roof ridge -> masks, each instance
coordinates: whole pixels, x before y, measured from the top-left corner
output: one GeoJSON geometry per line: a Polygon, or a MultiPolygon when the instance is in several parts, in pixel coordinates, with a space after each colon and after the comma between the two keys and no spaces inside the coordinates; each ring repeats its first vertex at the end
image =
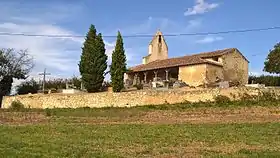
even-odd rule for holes
{"type": "Polygon", "coordinates": [[[213,51],[209,51],[197,53],[189,54],[189,56],[194,56],[206,54],[211,53],[219,52],[228,51],[236,49],[237,48],[226,48],[222,49],[218,49],[213,51]]]}

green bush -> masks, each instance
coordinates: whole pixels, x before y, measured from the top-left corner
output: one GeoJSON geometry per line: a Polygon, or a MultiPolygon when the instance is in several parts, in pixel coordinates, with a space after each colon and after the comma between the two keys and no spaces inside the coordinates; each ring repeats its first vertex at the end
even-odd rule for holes
{"type": "Polygon", "coordinates": [[[46,110],[45,108],[45,113],[47,117],[48,115],[48,117],[52,115],[51,110],[47,108],[46,110]]]}
{"type": "Polygon", "coordinates": [[[13,101],[11,104],[10,109],[14,110],[15,111],[20,111],[24,109],[24,104],[23,104],[19,101],[13,101]]]}
{"type": "Polygon", "coordinates": [[[230,98],[226,96],[220,95],[219,95],[214,98],[214,99],[216,103],[221,104],[227,103],[231,102],[230,98]]]}
{"type": "Polygon", "coordinates": [[[31,81],[26,81],[21,83],[21,84],[17,86],[17,93],[20,95],[31,93],[33,94],[38,92],[40,85],[33,79],[29,80],[31,81]]]}
{"type": "Polygon", "coordinates": [[[259,96],[248,95],[250,94],[247,93],[245,93],[241,95],[240,98],[241,101],[247,101],[256,100],[258,98],[259,100],[259,96]]]}
{"type": "Polygon", "coordinates": [[[259,100],[266,101],[274,101],[278,99],[276,94],[273,92],[263,92],[259,99],[259,100]]]}

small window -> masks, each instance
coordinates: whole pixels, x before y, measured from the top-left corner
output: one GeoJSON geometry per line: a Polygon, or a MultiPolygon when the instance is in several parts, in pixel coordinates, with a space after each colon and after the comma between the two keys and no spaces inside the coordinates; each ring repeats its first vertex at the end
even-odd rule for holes
{"type": "Polygon", "coordinates": [[[161,35],[159,35],[158,42],[161,43],[162,39],[161,35]]]}

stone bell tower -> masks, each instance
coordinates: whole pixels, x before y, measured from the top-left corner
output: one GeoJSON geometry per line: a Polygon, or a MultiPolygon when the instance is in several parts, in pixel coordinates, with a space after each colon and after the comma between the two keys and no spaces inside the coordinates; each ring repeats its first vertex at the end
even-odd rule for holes
{"type": "Polygon", "coordinates": [[[163,35],[161,31],[159,30],[158,30],[151,41],[148,48],[148,52],[149,54],[147,56],[143,57],[143,64],[147,64],[148,63],[156,60],[160,60],[167,59],[168,57],[168,48],[167,43],[166,43],[163,35]]]}

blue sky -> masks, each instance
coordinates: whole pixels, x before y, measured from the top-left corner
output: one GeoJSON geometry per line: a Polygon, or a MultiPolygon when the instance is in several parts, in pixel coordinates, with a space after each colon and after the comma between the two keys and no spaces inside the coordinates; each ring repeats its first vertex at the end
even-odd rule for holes
{"type": "MultiPolygon", "coordinates": [[[[280,1],[248,0],[243,1],[239,0],[232,1],[212,0],[177,0],[172,3],[168,3],[161,0],[143,0],[139,1],[123,0],[119,1],[113,0],[82,0],[78,1],[70,0],[50,0],[46,1],[28,0],[1,0],[0,5],[0,32],[39,34],[80,35],[85,35],[89,28],[90,24],[94,24],[99,32],[105,35],[116,35],[117,30],[120,30],[123,35],[148,34],[154,34],[159,28],[164,34],[183,33],[211,32],[241,29],[262,28],[276,26],[280,26],[280,22],[277,17],[280,4],[280,1]]],[[[272,30],[270,31],[215,35],[201,36],[193,36],[165,37],[169,47],[169,56],[172,57],[207,51],[232,47],[238,48],[250,61],[250,72],[254,74],[262,74],[263,63],[268,52],[279,40],[280,30],[272,30]]],[[[34,57],[36,65],[31,75],[35,76],[45,68],[52,73],[52,77],[67,77],[79,74],[77,65],[81,54],[81,48],[84,38],[57,38],[35,37],[9,36],[0,36],[0,47],[5,48],[27,49],[34,57]]],[[[125,47],[129,66],[141,63],[142,57],[148,54],[148,44],[151,38],[124,38],[125,47]]],[[[109,59],[114,47],[115,38],[104,38],[109,59]]]]}

